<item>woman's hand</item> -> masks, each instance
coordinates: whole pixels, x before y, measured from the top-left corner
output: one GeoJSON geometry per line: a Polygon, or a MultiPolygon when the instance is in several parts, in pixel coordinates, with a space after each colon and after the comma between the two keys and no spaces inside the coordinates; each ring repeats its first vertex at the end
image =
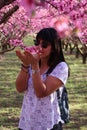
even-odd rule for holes
{"type": "Polygon", "coordinates": [[[38,53],[37,53],[35,57],[31,52],[27,51],[21,52],[19,49],[18,51],[17,49],[16,54],[21,61],[22,61],[25,66],[29,66],[31,63],[32,66],[36,64],[37,64],[40,59],[40,57],[38,53]]]}
{"type": "Polygon", "coordinates": [[[30,53],[32,52],[26,51],[24,53],[26,56],[26,58],[27,56],[31,65],[32,66],[37,65],[40,59],[39,53],[34,54],[30,53]]]}
{"type": "Polygon", "coordinates": [[[16,54],[21,61],[22,61],[25,66],[29,66],[30,62],[29,63],[29,59],[25,54],[25,52],[20,52],[22,51],[18,50],[17,49],[16,54]]]}

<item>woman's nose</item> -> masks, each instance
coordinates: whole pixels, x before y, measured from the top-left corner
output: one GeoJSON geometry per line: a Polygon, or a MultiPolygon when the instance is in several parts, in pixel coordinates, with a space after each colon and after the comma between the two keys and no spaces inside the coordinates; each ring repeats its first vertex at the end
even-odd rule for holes
{"type": "Polygon", "coordinates": [[[42,47],[40,43],[38,47],[39,47],[39,50],[42,50],[42,47]]]}

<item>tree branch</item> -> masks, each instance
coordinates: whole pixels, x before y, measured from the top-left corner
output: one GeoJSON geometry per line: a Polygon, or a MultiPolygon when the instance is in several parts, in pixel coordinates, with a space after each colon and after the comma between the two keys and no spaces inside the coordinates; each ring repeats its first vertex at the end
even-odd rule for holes
{"type": "Polygon", "coordinates": [[[0,0],[0,9],[3,7],[12,3],[17,0],[0,0]]]}
{"type": "Polygon", "coordinates": [[[16,5],[6,13],[4,15],[0,21],[0,24],[4,23],[8,22],[6,21],[11,17],[9,16],[13,16],[11,15],[19,9],[19,7],[20,6],[16,5]]]}
{"type": "Polygon", "coordinates": [[[0,55],[13,50],[16,48],[14,47],[11,48],[6,50],[1,51],[0,54],[0,55]]]}

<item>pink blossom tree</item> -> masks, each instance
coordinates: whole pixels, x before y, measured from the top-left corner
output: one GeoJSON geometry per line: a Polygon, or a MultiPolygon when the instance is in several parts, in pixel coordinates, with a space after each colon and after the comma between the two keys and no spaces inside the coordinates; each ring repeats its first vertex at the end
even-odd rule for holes
{"type": "MultiPolygon", "coordinates": [[[[62,39],[68,38],[72,39],[70,38],[73,36],[78,37],[80,44],[81,42],[82,47],[80,48],[78,47],[79,52],[81,53],[82,57],[86,57],[84,59],[86,59],[87,55],[87,32],[87,1],[85,0],[8,0],[7,4],[3,4],[2,0],[1,1],[2,3],[0,9],[1,7],[0,14],[0,26],[1,44],[2,42],[1,47],[4,42],[3,43],[2,37],[6,38],[4,39],[9,39],[4,43],[9,45],[10,41],[17,41],[13,43],[18,45],[17,40],[22,40],[22,39],[27,33],[34,34],[32,33],[37,33],[37,31],[44,27],[52,26],[56,28],[62,39]],[[13,11],[10,10],[16,6],[16,9],[13,11]],[[80,49],[83,48],[85,47],[86,48],[84,52],[83,50],[85,49],[80,49]],[[11,33],[7,33],[7,31],[9,32],[11,33]],[[9,12],[11,13],[6,13],[9,12]],[[18,19],[17,17],[18,15],[18,19]]],[[[14,49],[16,45],[12,46],[10,45],[10,50],[14,49]]],[[[9,50],[7,47],[4,52],[8,50],[9,50]]],[[[73,38],[72,38],[73,41],[75,39],[73,38]]],[[[85,60],[84,61],[85,64],[85,60]]]]}

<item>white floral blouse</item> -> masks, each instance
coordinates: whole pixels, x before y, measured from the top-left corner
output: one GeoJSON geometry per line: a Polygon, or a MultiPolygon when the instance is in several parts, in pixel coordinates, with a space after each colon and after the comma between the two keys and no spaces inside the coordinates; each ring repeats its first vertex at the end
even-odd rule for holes
{"type": "MultiPolygon", "coordinates": [[[[50,130],[53,126],[55,124],[59,122],[60,120],[61,122],[60,112],[57,99],[57,95],[56,92],[53,93],[48,96],[47,96],[43,98],[37,98],[35,94],[32,80],[32,75],[31,68],[29,72],[30,74],[30,78],[28,82],[28,89],[25,93],[22,106],[21,115],[20,114],[19,128],[21,128],[23,130],[50,130]]],[[[59,79],[64,83],[62,84],[66,84],[66,83],[68,76],[68,67],[66,63],[64,62],[62,62],[58,64],[50,74],[50,76],[51,76],[55,77],[59,79]]],[[[46,72],[42,74],[41,77],[43,81],[46,79],[46,72]]],[[[63,86],[59,87],[62,88],[62,87],[63,86]]]]}

